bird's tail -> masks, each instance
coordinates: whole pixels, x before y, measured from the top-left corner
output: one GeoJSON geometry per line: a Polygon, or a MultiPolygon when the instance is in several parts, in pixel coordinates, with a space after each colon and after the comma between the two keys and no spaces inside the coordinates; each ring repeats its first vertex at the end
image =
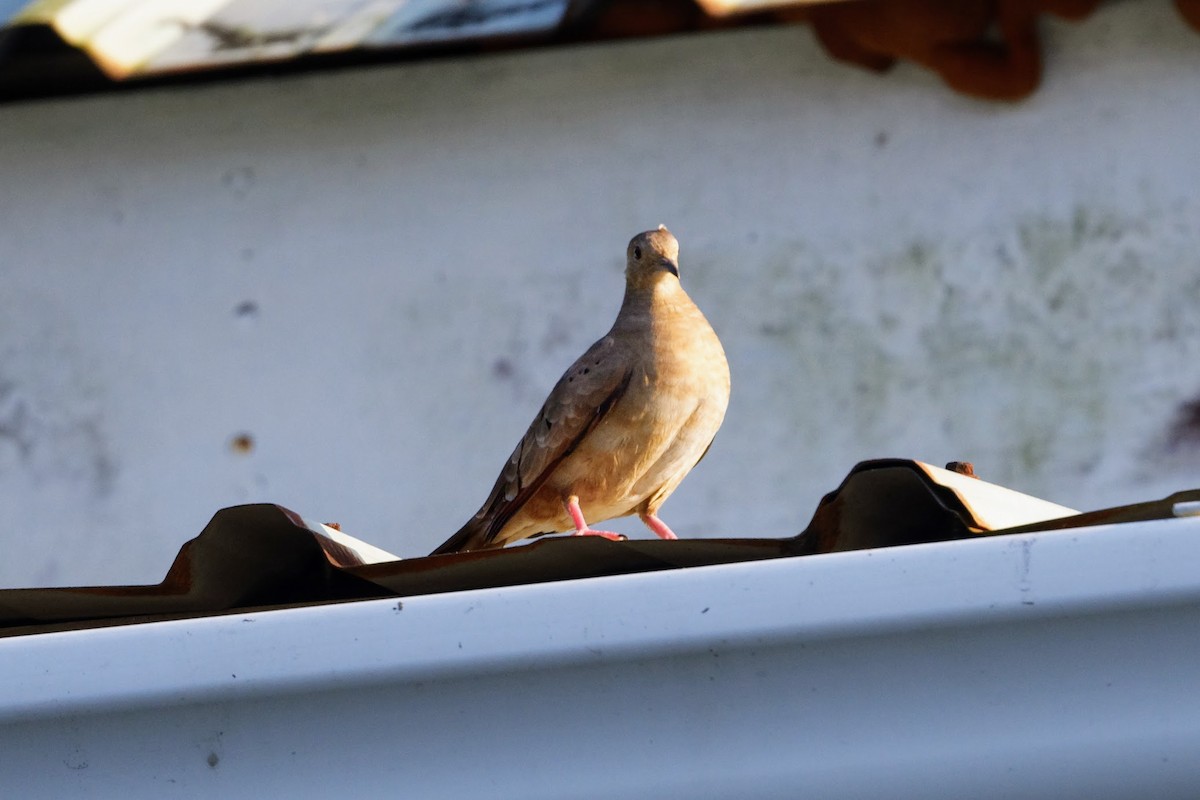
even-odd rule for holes
{"type": "Polygon", "coordinates": [[[478,549],[484,546],[487,524],[486,518],[473,517],[448,539],[432,551],[429,555],[435,555],[455,553],[473,549],[478,549]]]}

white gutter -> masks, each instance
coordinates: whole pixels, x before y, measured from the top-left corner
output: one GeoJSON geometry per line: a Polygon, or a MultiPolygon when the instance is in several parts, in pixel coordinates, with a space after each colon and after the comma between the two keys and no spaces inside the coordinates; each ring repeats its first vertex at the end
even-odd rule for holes
{"type": "Polygon", "coordinates": [[[1196,797],[1200,774],[1200,517],[1167,520],[444,594],[15,637],[0,640],[0,783],[4,797],[302,797],[339,796],[567,798],[835,797],[1196,797]]]}

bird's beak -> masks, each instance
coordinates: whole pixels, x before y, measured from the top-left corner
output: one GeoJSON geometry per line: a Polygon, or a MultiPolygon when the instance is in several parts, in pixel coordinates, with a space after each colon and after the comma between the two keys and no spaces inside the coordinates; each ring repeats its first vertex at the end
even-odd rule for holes
{"type": "Polygon", "coordinates": [[[663,259],[662,265],[664,269],[678,278],[679,276],[678,266],[676,262],[670,259],[663,259]]]}

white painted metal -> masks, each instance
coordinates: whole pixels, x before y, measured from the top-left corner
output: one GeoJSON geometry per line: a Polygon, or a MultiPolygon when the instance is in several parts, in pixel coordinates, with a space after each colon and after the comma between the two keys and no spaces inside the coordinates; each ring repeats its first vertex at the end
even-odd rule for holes
{"type": "Polygon", "coordinates": [[[0,640],[0,787],[11,797],[265,797],[764,798],[769,797],[1192,798],[1200,774],[1200,519],[1190,518],[499,589],[248,614],[0,640]]]}
{"type": "Polygon", "coordinates": [[[989,530],[1000,530],[1076,515],[1079,511],[1035,497],[983,480],[926,464],[918,461],[915,465],[939,484],[953,491],[979,525],[989,530]]]}
{"type": "Polygon", "coordinates": [[[1200,516],[1200,501],[1182,501],[1174,504],[1172,510],[1174,515],[1178,517],[1193,516],[1200,516]]]}
{"type": "Polygon", "coordinates": [[[317,535],[331,540],[346,548],[358,556],[362,564],[371,564],[399,560],[400,556],[391,553],[324,523],[320,523],[301,518],[301,522],[311,531],[317,535]]]}

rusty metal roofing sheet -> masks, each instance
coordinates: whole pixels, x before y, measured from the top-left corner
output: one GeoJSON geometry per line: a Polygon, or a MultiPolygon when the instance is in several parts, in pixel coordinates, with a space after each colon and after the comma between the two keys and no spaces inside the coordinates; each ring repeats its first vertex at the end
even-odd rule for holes
{"type": "Polygon", "coordinates": [[[982,535],[1169,518],[1200,501],[1200,490],[1181,493],[1165,500],[1083,514],[974,479],[963,478],[919,462],[893,459],[864,462],[855,467],[836,490],[823,497],[808,527],[795,537],[776,539],[718,539],[609,541],[597,538],[555,537],[507,549],[393,560],[389,554],[274,505],[241,506],[220,510],[199,536],[184,545],[160,585],[0,590],[0,636],[236,612],[248,609],[420,595],[855,550],[970,538],[982,535]]]}

